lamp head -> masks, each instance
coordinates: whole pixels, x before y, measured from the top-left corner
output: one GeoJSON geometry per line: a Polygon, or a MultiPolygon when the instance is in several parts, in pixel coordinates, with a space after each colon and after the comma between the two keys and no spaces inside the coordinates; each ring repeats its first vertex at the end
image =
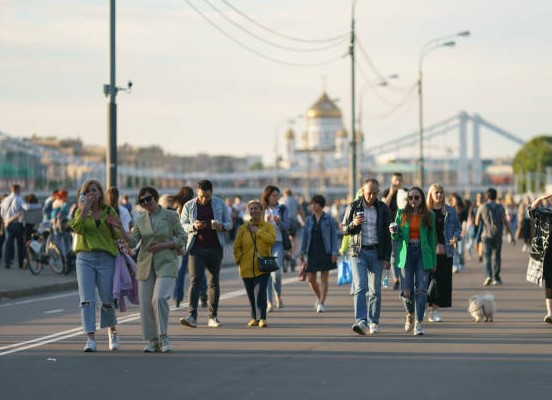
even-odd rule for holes
{"type": "Polygon", "coordinates": [[[457,33],[456,36],[465,37],[470,36],[470,31],[464,31],[457,33]]]}

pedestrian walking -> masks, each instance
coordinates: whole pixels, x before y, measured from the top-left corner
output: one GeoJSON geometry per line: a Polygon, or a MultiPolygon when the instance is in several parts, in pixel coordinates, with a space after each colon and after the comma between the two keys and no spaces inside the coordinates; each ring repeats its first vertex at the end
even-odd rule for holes
{"type": "Polygon", "coordinates": [[[5,268],[10,269],[15,256],[15,250],[17,247],[17,256],[19,268],[24,268],[23,260],[25,259],[25,247],[23,235],[23,225],[20,220],[20,218],[24,201],[20,194],[21,188],[19,184],[14,184],[11,188],[10,194],[4,198],[0,206],[0,214],[2,218],[4,226],[5,238],[5,247],[3,252],[5,268]]]}
{"type": "Polygon", "coordinates": [[[342,223],[344,235],[350,236],[349,245],[349,254],[353,280],[355,322],[352,327],[353,332],[364,335],[368,326],[370,335],[380,333],[381,286],[383,270],[390,268],[391,246],[391,237],[389,231],[389,225],[391,221],[389,208],[382,201],[378,200],[379,184],[376,179],[368,179],[364,181],[362,197],[352,202],[347,208],[342,223]],[[366,296],[368,292],[368,307],[366,296]]]}
{"type": "Polygon", "coordinates": [[[436,250],[437,260],[435,270],[430,272],[428,290],[428,302],[427,319],[431,322],[441,322],[442,318],[439,312],[439,308],[450,308],[452,305],[452,285],[453,265],[454,255],[457,254],[455,248],[459,246],[462,240],[461,233],[461,227],[456,210],[451,206],[445,204],[445,192],[443,187],[439,183],[434,183],[429,188],[427,200],[427,208],[432,211],[435,217],[436,250]]]}
{"type": "Polygon", "coordinates": [[[97,348],[95,336],[96,326],[96,291],[97,289],[101,303],[100,312],[100,328],[108,327],[109,350],[115,351],[119,349],[119,339],[116,326],[117,322],[113,299],[113,281],[115,265],[115,261],[118,251],[115,240],[121,238],[121,232],[115,228],[122,226],[115,210],[105,204],[105,196],[101,183],[95,179],[91,179],[84,182],[81,186],[78,207],[71,222],[71,228],[77,237],[75,251],[77,255],[76,260],[76,267],[83,331],[88,336],[83,352],[95,352],[97,348]]]}
{"type": "Polygon", "coordinates": [[[279,308],[283,308],[282,291],[282,286],[281,282],[282,276],[282,270],[284,258],[284,240],[289,228],[289,217],[287,207],[278,204],[280,196],[280,191],[278,187],[271,185],[267,185],[264,190],[261,197],[261,203],[264,209],[264,220],[272,224],[276,233],[276,240],[272,247],[272,256],[277,257],[279,269],[271,273],[268,285],[268,312],[272,311],[274,307],[279,308]]]}
{"type": "Polygon", "coordinates": [[[407,203],[404,209],[399,209],[395,220],[395,224],[389,227],[393,240],[398,240],[398,249],[396,262],[401,271],[401,297],[406,313],[405,330],[408,334],[413,331],[415,336],[424,335],[423,323],[426,304],[429,272],[436,268],[436,247],[435,216],[427,207],[423,190],[418,187],[413,187],[408,191],[407,203]]]}
{"type": "Polygon", "coordinates": [[[501,256],[503,229],[506,228],[510,235],[512,245],[515,245],[515,237],[506,218],[504,207],[497,202],[497,190],[491,187],[485,192],[486,201],[478,210],[476,221],[477,224],[482,223],[482,239],[484,252],[485,274],[484,286],[492,285],[499,285],[503,283],[501,277],[501,256]],[[491,261],[494,253],[494,263],[491,261]]]}
{"type": "Polygon", "coordinates": [[[303,230],[300,257],[301,262],[305,262],[305,256],[307,257],[305,271],[307,275],[307,280],[311,289],[316,296],[315,311],[319,313],[325,312],[325,302],[328,291],[329,272],[337,267],[336,263],[339,252],[338,247],[337,225],[334,219],[328,214],[323,211],[327,201],[322,195],[318,194],[313,196],[311,203],[312,214],[307,217],[303,230]],[[320,273],[320,285],[317,281],[317,274],[320,273]]]}
{"type": "Polygon", "coordinates": [[[224,232],[232,229],[232,223],[223,199],[213,196],[213,186],[210,180],[200,180],[197,186],[197,196],[184,205],[180,218],[180,222],[188,236],[186,251],[189,255],[189,263],[188,267],[190,276],[189,303],[189,316],[180,319],[181,324],[190,327],[197,327],[197,310],[200,292],[201,280],[202,275],[207,271],[208,296],[208,327],[218,327],[223,326],[218,317],[218,310],[220,294],[219,278],[224,246],[226,241],[224,232]]]}
{"type": "Polygon", "coordinates": [[[142,242],[138,255],[136,278],[138,282],[138,288],[143,340],[148,341],[143,352],[168,352],[173,350],[168,337],[169,300],[173,288],[178,266],[177,257],[177,250],[185,247],[186,235],[179,221],[178,214],[174,211],[163,208],[158,205],[159,194],[155,188],[147,186],[141,188],[138,194],[138,200],[144,212],[140,213],[137,217],[130,233],[127,237],[128,243],[131,248],[142,242]]]}
{"type": "Polygon", "coordinates": [[[240,226],[237,232],[233,248],[235,261],[239,268],[239,274],[243,281],[246,291],[250,306],[250,319],[247,325],[250,327],[258,326],[262,328],[267,328],[267,287],[270,274],[266,272],[261,272],[258,267],[258,256],[266,256],[270,255],[272,246],[276,239],[276,234],[273,225],[264,221],[262,217],[263,209],[261,202],[258,200],[252,200],[247,205],[247,209],[251,217],[248,223],[240,226]]]}

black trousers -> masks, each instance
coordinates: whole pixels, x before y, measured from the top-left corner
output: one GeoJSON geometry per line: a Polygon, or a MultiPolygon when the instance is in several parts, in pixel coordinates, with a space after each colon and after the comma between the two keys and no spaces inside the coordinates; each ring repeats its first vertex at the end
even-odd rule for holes
{"type": "Polygon", "coordinates": [[[437,267],[435,272],[431,272],[430,275],[428,289],[428,305],[436,305],[439,307],[444,308],[451,307],[452,303],[452,274],[453,258],[450,258],[445,255],[437,255],[437,267]]]}
{"type": "Polygon", "coordinates": [[[221,246],[216,246],[209,248],[203,248],[196,245],[189,254],[188,267],[190,277],[189,300],[189,314],[197,319],[197,312],[198,304],[202,282],[202,277],[207,271],[207,286],[208,308],[209,317],[215,317],[217,316],[220,293],[219,277],[223,255],[223,250],[221,246]]]}
{"type": "Polygon", "coordinates": [[[266,319],[267,313],[267,287],[270,274],[266,273],[253,278],[242,278],[243,280],[249,302],[251,309],[251,318],[257,320],[266,319]]]}

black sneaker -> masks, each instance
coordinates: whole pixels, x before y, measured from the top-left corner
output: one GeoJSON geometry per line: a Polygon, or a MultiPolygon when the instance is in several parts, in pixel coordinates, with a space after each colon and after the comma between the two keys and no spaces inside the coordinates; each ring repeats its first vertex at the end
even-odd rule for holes
{"type": "Polygon", "coordinates": [[[208,306],[208,304],[207,297],[203,297],[200,299],[201,305],[202,308],[207,308],[208,306]]]}

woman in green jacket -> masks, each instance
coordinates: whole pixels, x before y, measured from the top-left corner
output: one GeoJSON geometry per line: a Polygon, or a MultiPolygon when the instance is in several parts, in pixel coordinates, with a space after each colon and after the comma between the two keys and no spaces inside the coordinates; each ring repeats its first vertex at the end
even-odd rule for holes
{"type": "Polygon", "coordinates": [[[251,217],[250,221],[246,224],[240,226],[234,244],[234,255],[236,264],[239,266],[239,273],[243,280],[245,286],[251,309],[251,319],[248,324],[249,327],[258,326],[262,328],[266,327],[267,303],[267,286],[270,273],[259,272],[257,255],[266,256],[271,255],[271,248],[276,239],[275,229],[271,223],[263,221],[262,215],[263,211],[263,207],[259,200],[253,200],[248,203],[247,208],[251,217]]]}
{"type": "Polygon", "coordinates": [[[393,239],[398,241],[398,254],[395,261],[401,272],[401,296],[407,314],[405,325],[405,332],[411,332],[414,328],[414,335],[424,335],[422,326],[427,298],[427,291],[429,271],[434,269],[436,265],[436,249],[435,218],[433,213],[427,209],[424,193],[420,187],[413,187],[408,191],[407,206],[403,209],[399,209],[395,220],[396,226],[391,225],[390,229],[393,239]]]}

